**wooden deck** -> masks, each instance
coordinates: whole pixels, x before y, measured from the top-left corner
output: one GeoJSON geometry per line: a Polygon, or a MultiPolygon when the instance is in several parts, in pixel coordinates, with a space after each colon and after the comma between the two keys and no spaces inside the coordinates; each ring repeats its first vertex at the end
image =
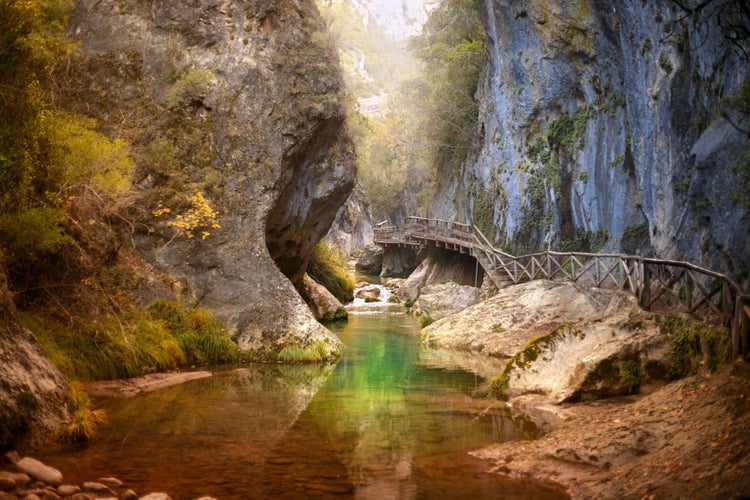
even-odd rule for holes
{"type": "Polygon", "coordinates": [[[729,328],[732,335],[734,355],[747,358],[750,353],[750,298],[731,277],[685,262],[618,254],[603,254],[547,251],[521,256],[513,256],[493,246],[476,226],[437,219],[409,217],[402,232],[391,226],[378,226],[375,230],[375,243],[385,247],[421,249],[435,247],[470,255],[476,258],[478,263],[498,288],[537,279],[557,280],[582,283],[597,287],[629,291],[638,298],[640,306],[647,310],[659,308],[682,311],[709,322],[729,328]]]}

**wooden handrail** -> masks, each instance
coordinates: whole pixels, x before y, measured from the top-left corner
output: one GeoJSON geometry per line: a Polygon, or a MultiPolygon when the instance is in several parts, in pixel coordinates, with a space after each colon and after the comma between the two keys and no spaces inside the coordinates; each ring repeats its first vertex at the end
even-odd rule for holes
{"type": "Polygon", "coordinates": [[[402,232],[394,226],[379,226],[375,228],[375,243],[422,247],[439,242],[455,250],[457,246],[479,259],[480,254],[485,256],[492,268],[484,270],[489,273],[500,271],[515,284],[536,279],[551,279],[561,277],[572,282],[584,281],[600,288],[608,284],[619,289],[627,289],[637,297],[642,308],[649,309],[659,302],[665,302],[670,305],[682,304],[690,314],[697,314],[701,307],[709,312],[708,316],[719,317],[722,324],[731,330],[735,355],[747,356],[750,352],[750,297],[735,280],[724,274],[687,262],[623,254],[611,254],[545,251],[518,256],[514,256],[494,247],[478,227],[474,225],[440,219],[409,216],[402,232]]]}

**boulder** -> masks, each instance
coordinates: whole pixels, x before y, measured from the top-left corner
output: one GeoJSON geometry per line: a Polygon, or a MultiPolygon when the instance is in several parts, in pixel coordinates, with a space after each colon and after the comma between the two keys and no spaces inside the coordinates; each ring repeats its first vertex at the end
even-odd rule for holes
{"type": "Polygon", "coordinates": [[[301,293],[317,320],[323,322],[327,322],[347,318],[347,313],[342,304],[335,296],[322,285],[318,283],[312,278],[305,273],[301,288],[301,293]]]}
{"type": "Polygon", "coordinates": [[[653,382],[665,377],[672,363],[672,340],[661,332],[658,321],[652,314],[639,309],[636,298],[625,292],[599,289],[577,284],[538,280],[503,289],[494,297],[450,317],[437,321],[423,331],[425,342],[438,347],[471,351],[510,359],[493,384],[496,395],[515,396],[530,393],[544,394],[554,402],[613,396],[633,392],[642,381],[650,378],[653,382]]]}
{"type": "Polygon", "coordinates": [[[555,403],[603,398],[633,393],[643,380],[655,381],[656,377],[667,373],[671,364],[672,340],[661,332],[656,321],[640,321],[636,328],[631,324],[606,319],[602,322],[574,326],[563,324],[549,334],[533,340],[507,363],[501,375],[508,396],[532,393],[545,394],[555,403]]]}
{"type": "Polygon", "coordinates": [[[459,285],[455,283],[447,283],[445,284],[431,285],[423,288],[412,310],[415,314],[424,316],[433,320],[438,320],[457,313],[469,307],[478,303],[480,299],[480,289],[465,285],[459,285]]]}
{"type": "Polygon", "coordinates": [[[54,486],[61,485],[63,476],[60,471],[37,460],[29,457],[24,457],[15,464],[19,471],[30,476],[35,479],[54,486]]]}
{"type": "Polygon", "coordinates": [[[426,343],[436,347],[477,352],[496,357],[509,358],[524,347],[533,338],[548,334],[562,323],[577,325],[585,321],[598,321],[618,310],[631,311],[640,311],[633,297],[624,292],[615,292],[576,284],[538,280],[502,289],[493,297],[456,314],[435,322],[423,331],[426,343]]]}
{"type": "Polygon", "coordinates": [[[380,301],[381,294],[381,290],[378,286],[372,285],[373,286],[368,286],[359,290],[355,293],[355,298],[361,299],[368,303],[376,302],[380,301]]]}
{"type": "Polygon", "coordinates": [[[380,274],[383,263],[384,249],[378,245],[370,244],[364,248],[361,256],[355,266],[358,271],[365,274],[374,276],[380,274]]]}

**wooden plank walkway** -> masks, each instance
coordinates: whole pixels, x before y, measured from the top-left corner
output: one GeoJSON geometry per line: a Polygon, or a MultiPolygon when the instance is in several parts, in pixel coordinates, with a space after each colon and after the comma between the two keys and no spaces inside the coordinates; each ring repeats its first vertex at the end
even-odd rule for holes
{"type": "Polygon", "coordinates": [[[685,262],[618,254],[603,254],[547,251],[516,257],[494,247],[476,226],[449,221],[408,216],[403,231],[391,226],[376,226],[374,242],[382,246],[421,249],[433,247],[471,255],[476,258],[478,263],[498,288],[537,279],[559,280],[582,283],[602,288],[627,290],[638,298],[640,306],[647,310],[659,308],[682,311],[711,323],[719,324],[730,329],[732,335],[734,356],[740,355],[747,359],[750,352],[750,297],[731,277],[685,262]]]}

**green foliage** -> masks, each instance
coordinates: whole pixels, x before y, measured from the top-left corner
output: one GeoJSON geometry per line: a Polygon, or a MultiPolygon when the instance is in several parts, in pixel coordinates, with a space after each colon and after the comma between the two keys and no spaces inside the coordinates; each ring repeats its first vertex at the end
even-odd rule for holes
{"type": "Polygon", "coordinates": [[[410,48],[423,65],[424,78],[411,87],[411,94],[421,115],[419,129],[425,164],[432,166],[438,174],[444,172],[456,172],[466,157],[476,134],[478,103],[474,98],[484,60],[484,50],[481,24],[476,3],[471,0],[445,0],[431,12],[421,34],[410,41],[410,48]]]}
{"type": "Polygon", "coordinates": [[[134,312],[118,317],[105,317],[98,321],[89,321],[73,317],[63,320],[49,314],[23,312],[23,320],[40,341],[46,353],[68,380],[98,380],[136,376],[155,371],[164,371],[189,364],[208,363],[226,363],[240,361],[240,353],[217,319],[202,309],[186,309],[175,302],[157,301],[145,312],[134,312]]]}
{"type": "Polygon", "coordinates": [[[732,346],[730,336],[724,331],[718,330],[700,321],[685,318],[665,317],[660,324],[661,333],[670,336],[674,343],[674,347],[672,360],[673,364],[668,376],[673,379],[694,375],[703,367],[714,372],[718,367],[731,361],[732,346]]]}
{"type": "Polygon", "coordinates": [[[350,267],[344,255],[340,250],[331,248],[322,239],[312,249],[307,269],[308,274],[316,281],[322,285],[342,302],[348,302],[353,300],[353,292],[356,285],[355,278],[351,272],[350,267]]]}
{"type": "Polygon", "coordinates": [[[421,328],[424,328],[432,324],[435,320],[428,314],[423,314],[419,316],[419,321],[421,328]]]}
{"type": "Polygon", "coordinates": [[[639,387],[642,375],[642,370],[639,364],[636,361],[630,360],[624,363],[620,368],[620,379],[627,392],[631,395],[639,387]]]}
{"type": "Polygon", "coordinates": [[[506,401],[508,398],[506,393],[509,385],[509,379],[506,374],[502,373],[494,377],[490,381],[490,396],[494,398],[499,400],[506,401]]]}
{"type": "Polygon", "coordinates": [[[285,363],[318,363],[327,360],[327,351],[325,345],[319,342],[303,346],[296,343],[290,343],[282,347],[279,351],[276,356],[277,361],[285,363]]]}
{"type": "Polygon", "coordinates": [[[415,77],[415,65],[403,42],[388,34],[383,27],[372,21],[364,27],[361,15],[353,9],[351,2],[319,0],[318,4],[321,14],[326,21],[331,43],[338,47],[347,87],[358,96],[366,97],[394,91],[405,78],[415,77]],[[364,62],[365,77],[359,66],[364,62]]]}
{"type": "Polygon", "coordinates": [[[174,81],[167,88],[165,92],[165,99],[167,106],[171,108],[198,103],[202,103],[206,96],[215,77],[212,72],[203,70],[187,69],[181,71],[174,77],[174,81]]]}
{"type": "Polygon", "coordinates": [[[69,410],[73,418],[63,434],[63,440],[70,444],[75,443],[92,440],[96,435],[96,430],[99,425],[109,422],[105,409],[93,409],[90,399],[83,386],[80,382],[71,382],[67,400],[69,410]]]}
{"type": "Polygon", "coordinates": [[[176,301],[158,300],[149,306],[147,310],[152,319],[164,322],[168,330],[186,357],[187,364],[203,364],[208,363],[215,364],[236,362],[240,360],[240,354],[236,345],[229,337],[222,323],[209,311],[201,308],[187,309],[176,301]]]}

